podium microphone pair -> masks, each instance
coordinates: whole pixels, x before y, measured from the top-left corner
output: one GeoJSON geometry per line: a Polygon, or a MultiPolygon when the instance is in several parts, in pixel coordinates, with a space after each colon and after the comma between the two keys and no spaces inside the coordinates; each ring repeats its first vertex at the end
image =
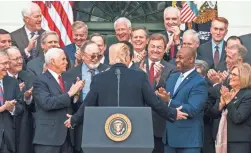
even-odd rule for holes
{"type": "Polygon", "coordinates": [[[117,101],[118,107],[120,106],[120,77],[121,73],[119,68],[118,68],[116,69],[115,70],[115,74],[117,77],[117,88],[118,86],[117,92],[117,96],[118,94],[117,99],[118,97],[117,101]]]}

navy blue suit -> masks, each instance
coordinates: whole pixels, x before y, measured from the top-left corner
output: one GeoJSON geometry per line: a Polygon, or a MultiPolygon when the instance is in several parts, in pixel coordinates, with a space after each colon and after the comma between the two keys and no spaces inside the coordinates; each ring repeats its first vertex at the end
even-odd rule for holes
{"type": "Polygon", "coordinates": [[[180,72],[172,74],[168,79],[166,83],[166,91],[170,93],[172,99],[169,107],[177,107],[182,106],[182,112],[188,113],[188,119],[184,120],[180,120],[173,123],[167,122],[166,127],[166,131],[163,138],[163,141],[165,145],[165,152],[168,153],[179,151],[179,153],[184,153],[182,152],[188,153],[189,151],[192,148],[198,148],[189,152],[194,153],[199,153],[203,145],[203,132],[204,128],[203,117],[203,112],[204,106],[208,96],[207,85],[206,81],[200,75],[195,69],[185,78],[177,89],[174,94],[174,89],[176,82],[180,75],[180,72]],[[168,147],[175,151],[168,151],[166,150],[168,147]],[[190,148],[187,151],[186,148],[190,148]]]}
{"type": "Polygon", "coordinates": [[[70,44],[64,47],[63,49],[68,56],[71,64],[73,66],[75,62],[76,57],[75,59],[76,47],[76,46],[73,42],[72,44],[70,44]]]}
{"type": "Polygon", "coordinates": [[[84,106],[117,106],[117,76],[115,75],[115,71],[117,68],[121,70],[120,91],[120,106],[139,107],[146,106],[146,104],[151,107],[162,116],[171,121],[171,122],[175,121],[177,113],[176,109],[172,108],[169,108],[167,104],[163,102],[159,101],[149,83],[147,75],[144,72],[127,68],[124,64],[115,64],[108,70],[104,72],[98,74],[94,76],[90,86],[90,90],[85,99],[83,103],[80,107],[76,114],[72,115],[71,124],[73,125],[81,123],[83,119],[84,111],[84,106]]]}

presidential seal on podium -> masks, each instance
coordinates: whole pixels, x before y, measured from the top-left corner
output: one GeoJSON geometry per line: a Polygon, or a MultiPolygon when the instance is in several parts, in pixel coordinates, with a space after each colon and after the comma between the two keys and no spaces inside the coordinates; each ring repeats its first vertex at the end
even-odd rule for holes
{"type": "Polygon", "coordinates": [[[119,114],[114,114],[108,117],[105,123],[105,132],[108,138],[114,141],[118,142],[126,140],[130,135],[131,133],[132,127],[131,122],[127,116],[123,114],[121,114],[117,113],[119,114]]]}

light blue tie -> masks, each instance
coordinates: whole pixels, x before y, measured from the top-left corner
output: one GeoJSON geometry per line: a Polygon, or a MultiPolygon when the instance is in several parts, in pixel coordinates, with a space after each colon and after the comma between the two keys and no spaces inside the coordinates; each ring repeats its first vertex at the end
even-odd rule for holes
{"type": "Polygon", "coordinates": [[[182,80],[184,76],[182,73],[181,73],[179,77],[176,82],[174,90],[174,94],[182,82],[182,80]]]}

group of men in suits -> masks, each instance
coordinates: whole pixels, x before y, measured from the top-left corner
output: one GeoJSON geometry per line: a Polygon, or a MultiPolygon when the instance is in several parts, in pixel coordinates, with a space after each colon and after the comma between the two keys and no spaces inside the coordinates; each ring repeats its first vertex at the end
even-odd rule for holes
{"type": "Polygon", "coordinates": [[[209,133],[218,128],[213,128],[213,120],[208,112],[220,96],[219,89],[223,80],[227,82],[228,73],[232,66],[244,61],[250,62],[250,52],[245,51],[245,45],[249,50],[249,35],[241,37],[231,36],[225,43],[224,39],[228,30],[228,20],[220,16],[213,20],[210,30],[213,39],[200,46],[198,33],[193,30],[180,31],[180,12],[177,8],[169,7],[165,9],[163,16],[165,31],[160,34],[153,34],[149,36],[148,30],[142,27],[132,28],[131,21],[124,17],[117,19],[114,23],[114,30],[119,43],[113,44],[107,44],[103,35],[95,33],[88,38],[88,27],[83,21],[75,21],[72,26],[73,43],[59,50],[59,38],[56,32],[50,31],[44,31],[41,27],[41,9],[34,3],[22,11],[24,26],[11,33],[0,28],[0,100],[1,104],[0,111],[1,120],[0,127],[0,152],[30,153],[35,152],[42,153],[81,152],[81,146],[83,125],[79,124],[82,120],[85,105],[104,106],[114,106],[117,98],[113,93],[116,88],[114,71],[119,68],[122,72],[121,79],[122,87],[126,92],[121,94],[121,105],[126,106],[143,106],[147,105],[153,107],[154,148],[153,153],[192,152],[214,152],[214,142],[213,134],[205,136],[205,132],[209,133]],[[197,68],[195,64],[196,59],[203,60],[205,68],[202,76],[196,72],[197,68]],[[205,105],[207,115],[205,126],[203,121],[205,105]],[[63,126],[64,121],[67,127],[74,127],[74,129],[67,129],[63,126]],[[68,120],[66,114],[76,114],[75,116],[68,115],[68,120]],[[144,88],[137,88],[142,84],[144,88]],[[207,74],[206,69],[211,69],[207,74]],[[207,127],[204,133],[204,126],[207,127]],[[107,91],[107,87],[112,89],[107,91]]]}

